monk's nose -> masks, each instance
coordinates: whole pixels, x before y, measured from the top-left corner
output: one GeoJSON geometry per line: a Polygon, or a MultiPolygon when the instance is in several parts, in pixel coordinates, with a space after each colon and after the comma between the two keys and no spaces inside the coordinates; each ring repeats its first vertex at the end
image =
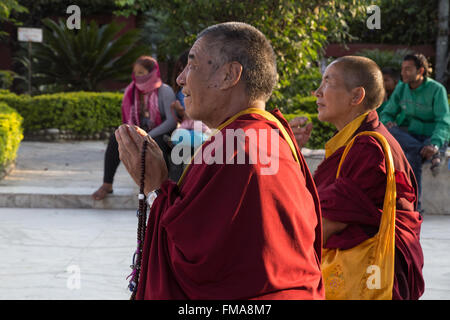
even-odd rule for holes
{"type": "Polygon", "coordinates": [[[185,69],[183,69],[183,70],[178,76],[176,80],[177,84],[181,87],[184,87],[185,85],[185,69]]]}

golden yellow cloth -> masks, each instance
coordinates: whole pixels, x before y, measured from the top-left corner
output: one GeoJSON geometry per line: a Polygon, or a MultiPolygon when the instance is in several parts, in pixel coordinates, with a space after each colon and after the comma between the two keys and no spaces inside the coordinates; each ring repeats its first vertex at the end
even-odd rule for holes
{"type": "Polygon", "coordinates": [[[352,138],[354,133],[361,125],[364,120],[367,116],[369,111],[361,115],[356,118],[349,123],[325,144],[325,158],[327,158],[333,154],[337,150],[341,147],[347,145],[352,138]]]}
{"type": "Polygon", "coordinates": [[[378,232],[375,236],[350,249],[322,249],[322,273],[325,287],[326,299],[331,300],[391,300],[394,280],[395,246],[396,187],[393,160],[389,144],[385,138],[378,132],[366,131],[357,135],[347,144],[339,164],[336,180],[339,176],[341,166],[356,137],[363,135],[374,136],[382,145],[386,160],[387,183],[380,225],[378,232]]]}

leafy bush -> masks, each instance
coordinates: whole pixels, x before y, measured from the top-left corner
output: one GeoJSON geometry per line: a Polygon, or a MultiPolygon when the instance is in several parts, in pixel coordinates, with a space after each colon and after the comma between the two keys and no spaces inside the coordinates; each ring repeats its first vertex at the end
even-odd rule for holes
{"type": "Polygon", "coordinates": [[[305,147],[312,149],[324,149],[326,143],[333,135],[336,129],[332,124],[325,122],[321,122],[318,118],[317,113],[309,113],[300,111],[296,113],[287,114],[283,114],[287,121],[289,121],[294,118],[303,116],[308,118],[309,122],[312,122],[313,126],[310,139],[305,147]]]}
{"type": "Polygon", "coordinates": [[[20,143],[23,138],[22,122],[22,118],[17,111],[10,107],[5,103],[0,102],[0,176],[8,165],[14,162],[15,160],[20,143]]]}
{"type": "Polygon", "coordinates": [[[297,78],[290,81],[290,85],[287,85],[282,89],[278,91],[274,91],[272,96],[268,103],[268,109],[279,108],[282,112],[289,113],[294,113],[299,110],[311,113],[317,113],[316,97],[311,96],[311,92],[317,89],[320,85],[322,76],[318,68],[310,68],[310,73],[306,72],[301,74],[297,78]]]}
{"type": "Polygon", "coordinates": [[[381,29],[370,29],[366,27],[366,21],[348,20],[350,33],[358,38],[358,42],[367,43],[399,44],[408,45],[432,44],[434,47],[438,30],[438,0],[427,1],[419,0],[376,0],[369,3],[379,5],[381,12],[381,29]]]}
{"type": "Polygon", "coordinates": [[[12,71],[8,70],[0,70],[0,89],[8,89],[12,86],[15,76],[16,78],[16,73],[12,71]]]}
{"type": "Polygon", "coordinates": [[[18,95],[11,93],[0,94],[0,102],[4,102],[16,109],[21,114],[24,119],[23,125],[26,133],[42,129],[53,128],[57,128],[63,130],[69,130],[78,134],[89,134],[98,133],[121,124],[121,105],[123,94],[119,93],[106,92],[102,93],[88,92],[71,92],[69,93],[62,93],[41,95],[32,97],[28,95],[18,95]]]}

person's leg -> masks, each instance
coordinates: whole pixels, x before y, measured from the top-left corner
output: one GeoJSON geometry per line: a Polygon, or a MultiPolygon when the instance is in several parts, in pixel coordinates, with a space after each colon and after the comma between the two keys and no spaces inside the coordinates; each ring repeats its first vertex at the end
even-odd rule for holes
{"type": "Polygon", "coordinates": [[[94,200],[101,200],[105,198],[105,196],[113,191],[112,187],[114,176],[118,167],[120,163],[118,148],[118,144],[114,134],[111,134],[107,148],[105,152],[104,161],[104,172],[103,183],[98,190],[94,192],[92,196],[94,200]]]}
{"type": "Polygon", "coordinates": [[[420,139],[411,135],[406,131],[398,127],[392,127],[389,131],[400,144],[404,152],[407,159],[410,164],[416,178],[418,186],[418,210],[422,211],[421,202],[422,182],[421,184],[422,167],[423,161],[420,152],[424,146],[424,142],[420,139]]]}
{"type": "Polygon", "coordinates": [[[104,162],[104,175],[103,182],[109,184],[113,184],[114,177],[118,167],[120,163],[118,144],[116,139],[115,134],[111,134],[109,142],[105,153],[104,162]]]}
{"type": "Polygon", "coordinates": [[[397,126],[390,128],[389,131],[399,143],[401,146],[406,156],[406,153],[413,154],[417,154],[421,159],[420,152],[423,147],[423,141],[416,136],[412,135],[405,130],[397,126]]]}

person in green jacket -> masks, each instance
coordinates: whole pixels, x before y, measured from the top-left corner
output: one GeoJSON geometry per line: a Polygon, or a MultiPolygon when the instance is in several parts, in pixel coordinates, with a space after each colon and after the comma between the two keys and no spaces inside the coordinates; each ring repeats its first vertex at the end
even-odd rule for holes
{"type": "Polygon", "coordinates": [[[388,128],[391,133],[398,141],[402,147],[409,162],[413,169],[419,188],[419,210],[422,211],[420,199],[422,189],[421,184],[422,164],[428,160],[432,161],[431,168],[434,176],[438,173],[441,160],[440,153],[445,153],[450,135],[450,115],[447,92],[444,86],[429,77],[430,70],[427,59],[421,54],[413,54],[404,56],[401,72],[402,80],[397,85],[388,102],[381,113],[381,120],[388,128]]]}

